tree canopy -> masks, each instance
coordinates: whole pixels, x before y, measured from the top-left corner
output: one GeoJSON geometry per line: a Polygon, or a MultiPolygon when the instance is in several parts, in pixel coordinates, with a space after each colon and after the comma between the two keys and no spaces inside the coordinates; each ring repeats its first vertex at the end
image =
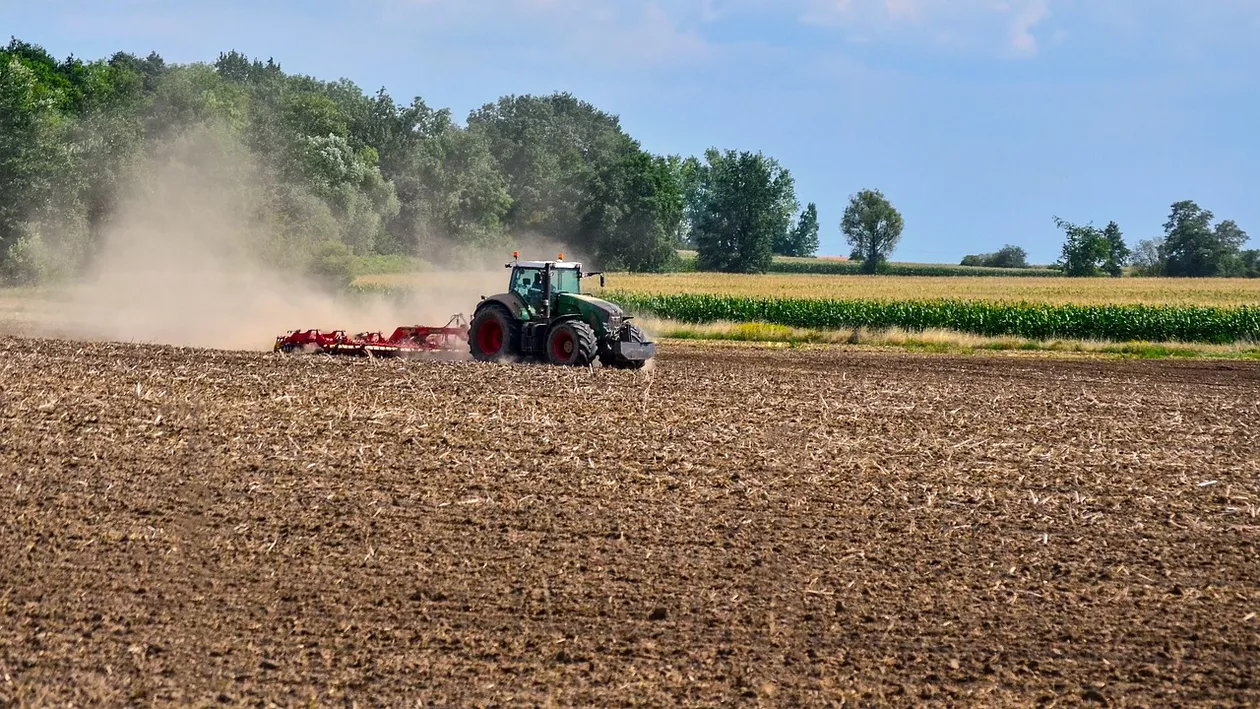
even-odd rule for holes
{"type": "Polygon", "coordinates": [[[800,214],[794,227],[776,240],[773,250],[775,254],[792,257],[812,257],[816,255],[820,244],[819,235],[820,228],[816,204],[810,202],[800,214]]]}
{"type": "Polygon", "coordinates": [[[1065,232],[1065,239],[1060,258],[1056,264],[1066,276],[1079,277],[1093,277],[1102,273],[1103,265],[1109,260],[1110,244],[1104,232],[1091,224],[1078,225],[1056,217],[1054,224],[1065,232]]]}
{"type": "Polygon", "coordinates": [[[775,243],[787,235],[798,206],[791,174],[773,159],[757,153],[710,149],[700,170],[691,239],[698,251],[699,269],[733,272],[764,272],[770,267],[775,243]]]}
{"type": "Polygon", "coordinates": [[[1102,230],[1090,224],[1080,225],[1055,217],[1055,225],[1065,232],[1065,239],[1060,258],[1055,264],[1065,275],[1075,277],[1091,277],[1105,274],[1114,277],[1122,276],[1126,265],[1132,260],[1133,254],[1126,244],[1118,224],[1113,220],[1102,230]]]}
{"type": "Polygon", "coordinates": [[[1026,250],[1018,246],[1007,244],[997,251],[992,253],[968,255],[963,258],[960,265],[967,266],[997,268],[1029,268],[1026,250]]]}
{"type": "Polygon", "coordinates": [[[1165,232],[1161,248],[1164,275],[1201,277],[1239,275],[1242,270],[1241,246],[1247,242],[1249,236],[1231,220],[1224,220],[1213,226],[1214,213],[1200,207],[1194,201],[1184,200],[1173,204],[1167,221],[1164,226],[1165,232]]]}
{"type": "Polygon", "coordinates": [[[859,192],[851,197],[842,219],[841,230],[853,250],[851,256],[862,261],[862,270],[866,273],[875,273],[881,263],[887,260],[896,247],[904,227],[904,221],[901,215],[881,191],[868,189],[859,192]]]}
{"type": "Polygon", "coordinates": [[[1213,225],[1214,214],[1190,200],[1183,200],[1173,204],[1164,227],[1165,233],[1160,237],[1140,241],[1131,258],[1136,275],[1182,277],[1260,277],[1260,271],[1256,267],[1257,251],[1240,248],[1248,242],[1248,235],[1232,220],[1223,220],[1213,225]]]}

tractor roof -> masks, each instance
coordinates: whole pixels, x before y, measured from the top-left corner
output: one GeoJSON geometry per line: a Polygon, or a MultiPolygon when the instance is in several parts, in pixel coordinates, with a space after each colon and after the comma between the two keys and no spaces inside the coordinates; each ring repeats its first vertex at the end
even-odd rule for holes
{"type": "Polygon", "coordinates": [[[507,265],[510,267],[531,268],[541,269],[549,264],[555,269],[581,269],[583,264],[576,262],[554,261],[517,261],[507,265]]]}

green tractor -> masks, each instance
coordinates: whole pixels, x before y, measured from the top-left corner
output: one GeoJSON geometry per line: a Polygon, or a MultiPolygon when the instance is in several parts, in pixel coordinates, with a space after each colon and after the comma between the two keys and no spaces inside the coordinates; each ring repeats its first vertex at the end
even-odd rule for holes
{"type": "Polygon", "coordinates": [[[556,365],[587,366],[597,358],[604,366],[625,369],[640,369],[655,355],[655,343],[646,341],[642,332],[618,305],[581,293],[582,278],[598,276],[603,287],[605,277],[599,272],[583,273],[581,263],[563,261],[563,255],[557,261],[519,261],[519,254],[514,254],[514,260],[505,267],[512,269],[509,292],[482,298],[473,315],[468,334],[470,352],[475,359],[482,361],[509,361],[542,360],[556,365]]]}

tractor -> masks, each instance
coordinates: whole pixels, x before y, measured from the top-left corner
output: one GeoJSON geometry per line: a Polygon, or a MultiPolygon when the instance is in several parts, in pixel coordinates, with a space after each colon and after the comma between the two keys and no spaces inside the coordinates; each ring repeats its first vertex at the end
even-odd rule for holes
{"type": "Polygon", "coordinates": [[[483,298],[474,311],[468,333],[469,348],[473,358],[483,361],[519,361],[538,360],[565,366],[587,366],[598,358],[603,366],[624,369],[640,369],[655,355],[656,348],[618,305],[581,293],[582,279],[598,276],[603,287],[603,272],[583,272],[581,263],[564,261],[561,253],[556,261],[519,261],[519,252],[513,254],[513,262],[505,265],[511,272],[508,292],[483,298]]]}

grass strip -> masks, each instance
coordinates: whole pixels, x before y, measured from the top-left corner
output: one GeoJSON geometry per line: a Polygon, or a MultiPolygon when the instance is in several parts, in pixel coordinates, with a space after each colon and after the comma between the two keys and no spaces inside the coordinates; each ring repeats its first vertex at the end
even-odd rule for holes
{"type": "Polygon", "coordinates": [[[639,322],[652,337],[659,339],[757,344],[776,344],[790,346],[839,345],[896,348],[914,352],[960,354],[987,352],[1017,352],[1071,354],[1146,359],[1166,359],[1170,358],[1260,360],[1260,346],[1255,343],[1240,343],[1224,345],[1144,342],[1116,342],[1060,339],[1052,340],[1035,340],[1013,337],[988,337],[940,329],[909,331],[897,328],[874,330],[863,328],[840,330],[803,329],[768,323],[737,323],[725,322],[696,324],[648,318],[639,322]]]}

